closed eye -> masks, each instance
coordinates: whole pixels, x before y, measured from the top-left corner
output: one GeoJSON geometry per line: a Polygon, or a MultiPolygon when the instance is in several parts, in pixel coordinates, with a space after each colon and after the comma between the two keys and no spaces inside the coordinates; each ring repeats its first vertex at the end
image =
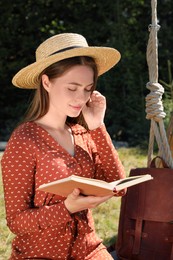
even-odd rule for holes
{"type": "Polygon", "coordinates": [[[93,84],[91,84],[85,88],[85,91],[90,92],[94,91],[93,90],[93,84]]]}
{"type": "MultiPolygon", "coordinates": [[[[69,83],[70,86],[68,88],[69,91],[77,91],[78,87],[81,87],[81,85],[77,83],[73,82],[69,83]]],[[[92,92],[93,90],[93,83],[88,85],[83,89],[87,92],[92,92]]]]}
{"type": "Polygon", "coordinates": [[[76,88],[68,88],[69,91],[76,91],[78,89],[76,88]]]}
{"type": "Polygon", "coordinates": [[[86,92],[92,92],[92,89],[94,88],[89,88],[91,89],[85,89],[86,92]]]}

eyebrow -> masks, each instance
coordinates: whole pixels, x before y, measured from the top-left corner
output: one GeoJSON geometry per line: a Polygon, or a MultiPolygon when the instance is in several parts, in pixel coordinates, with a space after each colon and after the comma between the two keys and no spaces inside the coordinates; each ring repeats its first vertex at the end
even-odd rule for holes
{"type": "MultiPolygon", "coordinates": [[[[80,83],[75,82],[70,82],[68,83],[69,85],[82,86],[80,83]]],[[[93,86],[94,82],[91,83],[85,86],[86,87],[93,86]]]]}

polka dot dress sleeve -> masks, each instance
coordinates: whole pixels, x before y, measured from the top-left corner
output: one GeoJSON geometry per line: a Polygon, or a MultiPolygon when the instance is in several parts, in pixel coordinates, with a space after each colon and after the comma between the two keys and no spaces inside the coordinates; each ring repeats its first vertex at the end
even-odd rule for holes
{"type": "MultiPolygon", "coordinates": [[[[95,178],[99,179],[103,179],[109,182],[120,179],[125,177],[124,167],[123,166],[120,160],[117,152],[107,131],[106,130],[105,125],[102,125],[102,126],[94,130],[90,131],[90,134],[93,142],[92,145],[92,149],[93,155],[95,159],[96,169],[95,178]]],[[[121,190],[123,191],[116,192],[115,195],[118,196],[122,196],[125,194],[125,190],[121,190]]]]}
{"type": "Polygon", "coordinates": [[[34,206],[35,180],[35,173],[36,161],[32,143],[31,140],[26,140],[26,136],[17,134],[14,132],[8,143],[6,150],[4,153],[1,163],[2,167],[2,174],[4,189],[4,196],[5,200],[6,212],[7,224],[13,233],[17,234],[21,234],[38,231],[47,227],[54,226],[58,224],[67,223],[71,218],[62,201],[56,204],[50,206],[44,205],[39,208],[34,206]]]}

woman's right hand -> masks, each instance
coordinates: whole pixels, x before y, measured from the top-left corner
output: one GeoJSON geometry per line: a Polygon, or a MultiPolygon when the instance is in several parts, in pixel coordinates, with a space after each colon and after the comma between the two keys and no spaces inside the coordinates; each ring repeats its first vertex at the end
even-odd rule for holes
{"type": "Polygon", "coordinates": [[[114,196],[112,195],[102,197],[92,196],[84,196],[80,194],[80,190],[78,189],[74,189],[72,193],[68,195],[68,196],[64,202],[65,205],[67,209],[70,213],[71,214],[90,208],[94,208],[98,206],[100,204],[106,201],[112,197],[114,196]]]}

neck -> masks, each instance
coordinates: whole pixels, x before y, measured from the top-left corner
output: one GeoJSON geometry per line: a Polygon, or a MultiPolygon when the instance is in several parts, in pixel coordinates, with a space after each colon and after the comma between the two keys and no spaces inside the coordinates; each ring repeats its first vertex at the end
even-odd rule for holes
{"type": "Polygon", "coordinates": [[[56,116],[51,115],[48,113],[41,118],[35,121],[39,124],[45,125],[46,126],[52,129],[59,130],[64,130],[66,127],[66,115],[65,117],[59,116],[58,117],[56,116]]]}

